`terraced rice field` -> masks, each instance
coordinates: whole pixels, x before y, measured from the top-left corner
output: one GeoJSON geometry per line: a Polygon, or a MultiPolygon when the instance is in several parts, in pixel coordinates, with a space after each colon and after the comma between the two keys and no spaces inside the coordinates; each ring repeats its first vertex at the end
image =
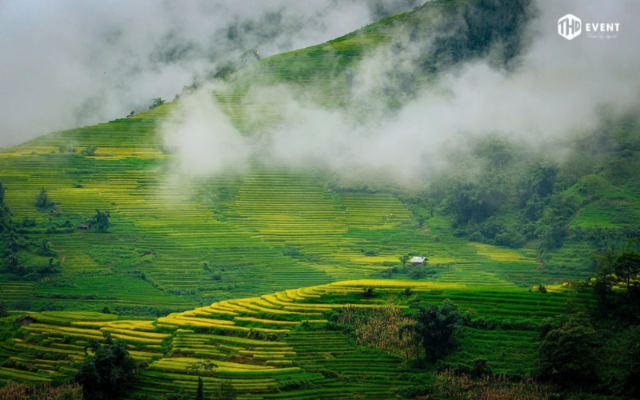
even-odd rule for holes
{"type": "Polygon", "coordinates": [[[69,287],[23,284],[3,285],[2,297],[19,299],[34,291],[38,301],[68,304],[67,295],[74,293],[87,297],[81,303],[85,309],[96,309],[107,300],[122,307],[144,306],[190,307],[178,296],[211,300],[241,297],[342,280],[376,277],[391,265],[399,265],[398,257],[407,253],[428,255],[431,263],[451,265],[435,278],[443,282],[498,285],[530,284],[558,278],[538,271],[534,253],[474,245],[453,236],[447,220],[437,216],[426,222],[427,230],[417,229],[409,209],[390,193],[333,192],[327,189],[325,176],[319,171],[297,171],[254,163],[248,171],[183,182],[173,172],[174,157],[157,150],[162,143],[156,134],[156,125],[170,113],[172,104],[167,104],[133,118],[51,134],[17,147],[0,151],[0,180],[8,188],[5,200],[19,222],[25,218],[35,219],[38,225],[30,235],[37,241],[46,238],[64,257],[62,273],[73,281],[69,287]],[[91,218],[96,209],[109,210],[112,226],[108,234],[75,231],[53,234],[43,233],[49,226],[70,220],[72,227],[91,218]],[[44,187],[63,215],[54,219],[34,206],[35,195],[44,187]],[[72,143],[79,149],[91,144],[98,147],[97,157],[58,153],[58,146],[72,143]],[[367,256],[363,251],[374,249],[377,255],[367,256]]]}
{"type": "MultiPolygon", "coordinates": [[[[436,215],[425,222],[425,229],[417,229],[411,211],[391,193],[334,192],[327,188],[328,177],[321,171],[288,169],[253,161],[245,171],[186,181],[176,171],[177,156],[167,153],[157,127],[171,118],[177,104],[170,102],[147,112],[99,125],[51,133],[28,143],[0,151],[0,180],[7,188],[5,200],[18,223],[28,217],[39,224],[29,235],[35,240],[47,239],[62,255],[65,284],[12,282],[1,285],[0,300],[13,301],[33,298],[36,310],[52,303],[68,309],[75,299],[81,309],[98,310],[107,302],[122,310],[138,306],[163,307],[173,310],[224,299],[244,297],[343,280],[380,277],[381,271],[399,264],[398,257],[408,253],[428,256],[431,263],[444,266],[433,279],[441,282],[499,286],[525,285],[585,276],[580,268],[560,272],[539,271],[535,252],[525,249],[517,251],[470,243],[454,236],[448,218],[436,215]],[[74,230],[45,234],[47,229],[68,219],[73,227],[90,219],[97,209],[110,211],[112,226],[109,234],[85,233],[74,230]],[[44,187],[62,214],[56,218],[34,206],[35,195],[44,187]],[[90,145],[98,147],[95,156],[82,156],[80,150],[90,145]],[[60,153],[60,147],[72,145],[79,151],[73,153],[60,153]],[[78,292],[82,299],[70,298],[78,292]]],[[[443,7],[456,7],[443,2],[391,17],[324,44],[267,58],[236,73],[227,88],[212,95],[240,132],[251,134],[279,120],[290,96],[302,93],[305,100],[327,108],[342,107],[349,90],[343,74],[376,46],[396,40],[407,40],[412,28],[428,29],[443,7]],[[281,91],[276,84],[292,84],[292,94],[281,91]]]]}
{"type": "MultiPolygon", "coordinates": [[[[220,382],[230,381],[243,399],[394,398],[399,387],[410,385],[406,373],[423,373],[408,366],[403,358],[387,352],[357,347],[351,336],[340,331],[324,330],[307,330],[304,326],[324,326],[332,312],[346,306],[366,308],[394,307],[400,293],[409,286],[415,299],[423,303],[439,303],[448,297],[477,318],[516,321],[526,318],[530,321],[564,313],[567,300],[576,294],[559,286],[544,294],[526,289],[495,287],[475,287],[456,284],[391,280],[356,280],[282,291],[263,296],[220,301],[210,305],[152,320],[133,320],[113,315],[89,312],[46,312],[30,314],[37,322],[19,328],[17,336],[0,346],[0,360],[6,366],[0,369],[0,378],[31,382],[45,382],[73,375],[80,361],[85,357],[84,346],[89,339],[102,340],[104,333],[127,342],[133,357],[148,364],[138,375],[129,399],[159,398],[176,391],[195,392],[198,375],[203,377],[206,393],[212,392],[220,382]],[[209,360],[216,365],[211,372],[189,370],[190,364],[209,360]],[[361,296],[363,288],[375,288],[376,298],[372,301],[361,296]],[[301,387],[293,383],[305,381],[301,387]]],[[[522,360],[532,360],[535,331],[467,328],[460,347],[446,360],[466,362],[476,357],[486,357],[495,372],[521,373],[522,360]]]]}

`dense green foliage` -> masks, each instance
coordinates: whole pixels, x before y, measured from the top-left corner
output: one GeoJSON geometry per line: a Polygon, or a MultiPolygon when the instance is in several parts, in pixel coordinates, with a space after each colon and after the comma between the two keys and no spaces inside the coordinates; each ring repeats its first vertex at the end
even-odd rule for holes
{"type": "Polygon", "coordinates": [[[85,358],[84,362],[80,365],[75,378],[78,383],[82,385],[85,400],[105,400],[114,399],[126,392],[127,388],[137,369],[137,363],[130,356],[128,351],[126,342],[122,341],[117,341],[111,344],[109,337],[103,346],[94,340],[88,345],[95,354],[85,358]]]}
{"type": "Polygon", "coordinates": [[[96,214],[91,220],[91,226],[98,232],[107,232],[110,225],[109,221],[110,215],[108,211],[102,212],[96,209],[96,214]]]}
{"type": "Polygon", "coordinates": [[[36,197],[36,206],[42,209],[45,209],[53,206],[54,202],[50,199],[45,189],[43,187],[40,192],[36,197]]]}
{"type": "Polygon", "coordinates": [[[151,110],[155,108],[160,106],[165,103],[165,102],[166,101],[159,97],[160,98],[156,98],[152,99],[152,103],[149,107],[149,110],[151,110]]]}
{"type": "Polygon", "coordinates": [[[606,395],[628,396],[632,398],[640,393],[640,383],[638,350],[640,346],[640,294],[635,285],[628,286],[626,271],[638,267],[639,252],[627,251],[617,257],[607,254],[598,256],[599,271],[596,279],[578,286],[578,290],[590,292],[598,302],[599,308],[586,307],[579,304],[572,306],[572,313],[562,317],[548,320],[541,326],[538,348],[539,358],[537,375],[542,379],[548,380],[567,391],[572,392],[578,389],[588,392],[597,392],[606,395]],[[618,285],[625,290],[617,290],[613,288],[618,285]],[[611,275],[617,269],[621,275],[611,275]]]}
{"type": "Polygon", "coordinates": [[[415,321],[411,324],[405,325],[400,328],[399,333],[401,337],[407,331],[413,332],[420,340],[428,359],[434,361],[442,358],[448,354],[456,344],[456,335],[461,335],[463,332],[463,317],[458,308],[454,303],[447,299],[439,306],[432,304],[426,307],[420,307],[418,311],[413,317],[415,321]]]}
{"type": "Polygon", "coordinates": [[[577,387],[582,383],[592,380],[595,376],[595,372],[598,361],[596,357],[597,337],[596,332],[588,321],[583,317],[577,315],[569,317],[565,320],[556,322],[556,326],[546,326],[542,333],[542,340],[539,344],[539,350],[542,361],[539,366],[542,378],[551,380],[558,384],[577,387]]]}

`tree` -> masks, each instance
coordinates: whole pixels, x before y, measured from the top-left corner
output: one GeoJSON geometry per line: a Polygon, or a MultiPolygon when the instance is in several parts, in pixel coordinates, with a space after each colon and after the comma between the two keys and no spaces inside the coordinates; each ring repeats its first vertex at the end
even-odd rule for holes
{"type": "Polygon", "coordinates": [[[52,257],[56,255],[55,251],[51,249],[49,241],[47,239],[43,239],[41,243],[41,245],[37,252],[40,255],[44,257],[52,257]]]}
{"type": "Polygon", "coordinates": [[[250,49],[241,54],[240,57],[241,62],[245,65],[248,65],[258,61],[262,58],[258,55],[257,49],[250,49]]]}
{"type": "Polygon", "coordinates": [[[432,361],[443,358],[455,345],[455,336],[463,334],[463,316],[456,305],[447,298],[440,307],[431,303],[427,308],[420,306],[417,314],[413,317],[414,323],[402,326],[399,331],[400,339],[407,332],[413,332],[421,339],[423,347],[428,358],[432,361]]]}
{"type": "Polygon", "coordinates": [[[206,361],[204,362],[200,362],[188,363],[185,369],[187,370],[189,374],[193,372],[197,374],[200,369],[201,369],[205,372],[211,372],[214,368],[218,367],[216,366],[218,365],[210,361],[206,361]]]}
{"type": "Polygon", "coordinates": [[[87,156],[94,156],[97,149],[97,147],[92,145],[88,145],[84,150],[82,150],[81,154],[87,156]]]}
{"type": "Polygon", "coordinates": [[[400,257],[399,258],[399,259],[403,266],[403,269],[405,266],[407,261],[409,260],[409,256],[405,254],[406,255],[404,255],[400,257]]]}
{"type": "Polygon", "coordinates": [[[228,381],[222,381],[219,386],[213,393],[212,400],[237,400],[237,395],[235,389],[232,384],[228,381]]]}
{"type": "Polygon", "coordinates": [[[9,271],[12,272],[17,268],[19,262],[18,258],[18,254],[14,252],[9,252],[9,253],[5,258],[5,263],[9,271]]]}
{"type": "Polygon", "coordinates": [[[594,294],[603,313],[606,315],[610,305],[610,299],[616,279],[613,275],[614,271],[613,265],[615,261],[615,257],[612,250],[609,250],[604,253],[595,253],[590,256],[595,261],[597,268],[597,275],[594,281],[590,282],[593,288],[594,294]]]}
{"type": "Polygon", "coordinates": [[[109,211],[102,212],[96,208],[96,215],[92,218],[91,223],[95,228],[99,232],[107,232],[110,225],[109,221],[110,215],[109,211]]]}
{"type": "Polygon", "coordinates": [[[1,182],[0,185],[0,205],[2,205],[4,201],[5,189],[4,185],[1,182]]]}
{"type": "Polygon", "coordinates": [[[556,383],[569,386],[592,382],[596,375],[596,366],[598,362],[596,350],[598,340],[596,332],[584,314],[577,314],[558,321],[549,322],[541,327],[541,340],[537,346],[540,360],[538,373],[541,378],[550,380],[556,383]]]}
{"type": "Polygon", "coordinates": [[[635,326],[627,331],[626,339],[623,346],[628,350],[624,353],[626,357],[625,364],[622,370],[626,372],[626,377],[622,378],[623,383],[622,384],[627,393],[635,397],[631,398],[640,398],[640,326],[635,326]]]}
{"type": "Polygon", "coordinates": [[[50,207],[55,204],[53,202],[48,195],[46,190],[43,187],[40,192],[36,197],[36,206],[43,209],[46,208],[50,207]]]}
{"type": "Polygon", "coordinates": [[[84,400],[101,400],[112,399],[125,393],[128,384],[133,377],[137,369],[136,361],[129,355],[125,341],[117,341],[111,345],[106,345],[100,346],[95,340],[88,346],[94,349],[94,356],[87,356],[79,368],[74,379],[83,386],[84,400]]]}
{"type": "Polygon", "coordinates": [[[165,99],[164,101],[161,97],[156,98],[152,99],[152,103],[149,107],[149,110],[160,106],[165,103],[165,99]]]}
{"type": "Polygon", "coordinates": [[[613,264],[613,270],[618,278],[626,281],[627,291],[627,295],[630,296],[630,281],[636,277],[640,272],[640,253],[633,251],[627,250],[619,256],[613,264]]]}
{"type": "Polygon", "coordinates": [[[198,383],[196,395],[195,400],[204,400],[203,387],[203,382],[201,377],[198,377],[198,383]]]}

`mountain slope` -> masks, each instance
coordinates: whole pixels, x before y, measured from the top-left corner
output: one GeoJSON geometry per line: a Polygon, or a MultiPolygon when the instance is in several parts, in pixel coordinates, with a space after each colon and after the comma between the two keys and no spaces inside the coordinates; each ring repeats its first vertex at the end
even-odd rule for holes
{"type": "MultiPolygon", "coordinates": [[[[501,243],[488,235],[480,243],[467,240],[474,232],[457,227],[455,213],[443,198],[420,198],[388,188],[379,191],[340,186],[320,171],[299,171],[253,163],[247,171],[181,182],[173,175],[175,156],[169,153],[156,129],[170,116],[176,101],[126,119],[50,134],[14,148],[0,150],[0,181],[6,189],[4,201],[13,214],[0,243],[3,249],[12,243],[8,231],[16,232],[19,248],[15,266],[4,261],[1,277],[2,287],[19,288],[0,292],[0,300],[8,300],[12,309],[101,309],[106,303],[124,313],[157,315],[215,301],[350,279],[373,277],[407,278],[412,269],[403,269],[399,259],[402,255],[426,255],[433,266],[413,273],[414,278],[456,283],[505,287],[584,278],[590,273],[585,261],[596,246],[574,234],[562,245],[541,255],[534,238],[518,249],[494,246],[501,243]],[[90,221],[97,209],[110,212],[112,225],[108,233],[79,231],[78,224],[90,221]],[[55,205],[42,209],[35,207],[36,197],[43,187],[55,205]],[[46,266],[49,258],[60,267],[57,273],[46,266]],[[81,153],[88,146],[97,147],[93,155],[81,153]],[[135,294],[130,287],[139,287],[144,295],[135,294]]],[[[429,2],[411,12],[389,18],[338,39],[306,49],[267,58],[228,77],[228,88],[214,94],[237,128],[250,135],[255,129],[255,119],[276,117],[281,109],[276,96],[269,106],[253,103],[250,87],[288,82],[327,107],[348,107],[346,72],[379,44],[408,41],[417,28],[419,36],[432,34],[443,11],[451,14],[468,2],[429,2]]],[[[624,182],[599,189],[586,200],[579,187],[596,178],[587,177],[562,189],[563,196],[576,192],[576,207],[583,207],[571,222],[571,229],[623,219],[636,212],[637,187],[624,182]]],[[[612,165],[593,173],[605,177],[621,168],[627,170],[637,164],[616,167],[615,156],[612,165]]],[[[418,76],[416,87],[428,83],[435,72],[426,70],[418,76]]],[[[517,220],[517,212],[506,208],[499,212],[508,223],[517,220]]],[[[635,149],[626,161],[636,163],[635,149]]]]}

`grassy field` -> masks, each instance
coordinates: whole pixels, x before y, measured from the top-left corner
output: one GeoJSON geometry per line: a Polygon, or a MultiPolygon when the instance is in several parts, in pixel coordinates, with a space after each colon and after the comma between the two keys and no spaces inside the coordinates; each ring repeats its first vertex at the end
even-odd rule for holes
{"type": "MultiPolygon", "coordinates": [[[[46,382],[71,376],[85,355],[84,346],[89,339],[102,340],[104,332],[109,332],[113,338],[126,341],[134,358],[148,365],[137,377],[130,399],[157,398],[176,391],[195,392],[198,376],[204,376],[205,392],[213,391],[218,383],[229,379],[243,399],[288,398],[292,399],[357,397],[374,398],[394,398],[398,389],[409,384],[408,375],[425,371],[413,369],[399,355],[357,346],[352,336],[341,331],[312,328],[324,326],[332,313],[346,306],[367,308],[390,307],[408,308],[403,304],[440,302],[446,298],[453,300],[473,316],[496,321],[521,321],[538,322],[544,317],[565,314],[567,301],[578,295],[562,287],[553,287],[545,294],[523,288],[506,289],[430,282],[375,280],[355,280],[283,291],[257,297],[221,301],[210,305],[152,320],[143,320],[91,312],[46,312],[29,314],[37,321],[27,326],[11,325],[12,338],[3,343],[0,350],[0,378],[29,382],[46,382]],[[192,363],[208,360],[216,364],[212,372],[190,371],[187,367],[192,363]],[[366,299],[362,294],[364,288],[374,288],[374,296],[366,299]],[[408,298],[401,294],[409,287],[413,294],[408,298]]],[[[486,357],[495,373],[524,374],[534,354],[533,345],[536,332],[529,329],[468,328],[459,348],[445,360],[465,362],[478,357],[486,357]]],[[[6,328],[15,316],[5,319],[6,328]]]]}

